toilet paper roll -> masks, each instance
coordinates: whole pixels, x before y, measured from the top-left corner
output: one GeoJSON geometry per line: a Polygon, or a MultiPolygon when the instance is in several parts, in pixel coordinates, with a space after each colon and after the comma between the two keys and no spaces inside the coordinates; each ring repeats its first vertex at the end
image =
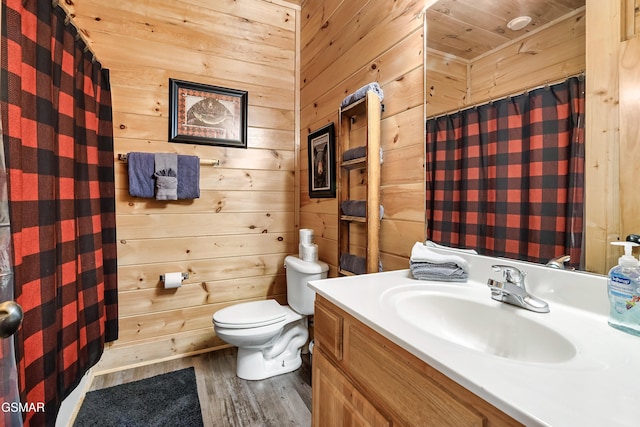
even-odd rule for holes
{"type": "Polygon", "coordinates": [[[171,289],[178,288],[181,286],[183,278],[181,272],[170,272],[168,273],[164,273],[164,285],[165,289],[171,289]]]}
{"type": "Polygon", "coordinates": [[[300,233],[299,241],[300,239],[300,244],[306,245],[315,243],[314,242],[314,230],[312,229],[300,229],[299,235],[300,233]]]}
{"type": "Polygon", "coordinates": [[[306,245],[300,244],[300,257],[303,261],[312,262],[318,262],[318,244],[304,244],[306,245]]]}

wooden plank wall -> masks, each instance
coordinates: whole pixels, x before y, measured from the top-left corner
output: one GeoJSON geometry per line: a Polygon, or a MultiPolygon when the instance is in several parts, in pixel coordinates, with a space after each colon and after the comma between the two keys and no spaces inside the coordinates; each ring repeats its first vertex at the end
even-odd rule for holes
{"type": "Polygon", "coordinates": [[[586,70],[585,43],[585,9],[582,8],[496,49],[469,61],[455,57],[448,53],[427,49],[427,116],[430,117],[474,105],[480,104],[509,95],[520,93],[524,90],[549,83],[554,83],[586,70]]]}
{"type": "Polygon", "coordinates": [[[620,155],[619,151],[621,134],[620,122],[619,73],[619,54],[621,47],[622,23],[621,2],[611,1],[587,0],[587,41],[586,48],[588,77],[586,83],[586,129],[585,182],[587,207],[585,211],[586,245],[586,270],[605,274],[616,263],[620,254],[617,248],[612,247],[609,243],[619,238],[621,231],[621,200],[619,175],[620,155]]]}
{"type": "MultiPolygon", "coordinates": [[[[617,148],[618,155],[614,157],[619,161],[619,166],[610,170],[619,181],[619,195],[613,192],[609,192],[619,197],[619,209],[612,212],[620,214],[619,232],[609,237],[609,242],[618,239],[624,240],[628,234],[640,234],[640,203],[638,203],[636,193],[638,177],[640,156],[640,131],[638,118],[640,114],[640,98],[638,90],[640,83],[640,0],[625,0],[626,11],[621,15],[626,18],[622,23],[624,38],[617,46],[618,51],[612,50],[608,63],[600,65],[600,70],[605,71],[606,67],[617,67],[619,106],[619,147],[611,146],[610,148],[617,148]],[[616,52],[618,61],[614,60],[616,52]]],[[[620,249],[607,244],[609,251],[609,262],[605,269],[615,265],[617,258],[621,253],[620,249]]],[[[618,41],[612,28],[608,29],[610,41],[615,45],[618,41]]],[[[595,256],[591,258],[593,262],[602,262],[595,256]]],[[[616,76],[609,73],[608,78],[612,81],[616,76]]],[[[612,12],[615,6],[610,6],[612,12]]],[[[640,252],[637,248],[636,255],[640,252]]]]}
{"type": "Polygon", "coordinates": [[[301,20],[301,76],[300,227],[314,229],[321,259],[331,265],[330,275],[335,276],[338,259],[337,246],[337,218],[338,208],[336,199],[313,199],[309,197],[308,184],[307,138],[309,133],[331,122],[338,126],[338,109],[343,98],[367,83],[378,82],[383,89],[385,110],[382,116],[381,135],[384,161],[381,171],[381,199],[385,212],[381,226],[380,241],[381,259],[385,270],[408,268],[408,256],[413,243],[424,238],[424,112],[423,25],[420,15],[423,2],[400,0],[392,2],[369,0],[306,0],[302,5],[301,20]]]}
{"type": "Polygon", "coordinates": [[[469,104],[468,82],[469,64],[467,60],[458,58],[449,54],[435,50],[427,49],[426,70],[426,113],[427,117],[434,116],[463,108],[469,104]]]}
{"type": "Polygon", "coordinates": [[[120,339],[106,351],[97,369],[104,370],[197,352],[226,345],[213,334],[212,315],[217,309],[237,302],[269,298],[285,299],[284,257],[297,247],[295,230],[298,143],[296,129],[297,66],[296,41],[299,6],[281,1],[245,0],[238,2],[204,2],[193,0],[156,0],[149,2],[79,0],[72,2],[63,2],[102,63],[111,73],[116,153],[141,152],[172,152],[222,160],[219,167],[201,167],[200,199],[169,202],[129,197],[126,163],[116,161],[117,230],[119,267],[120,339]],[[173,78],[249,91],[248,150],[168,142],[168,78],[173,78]],[[178,290],[165,290],[159,279],[160,274],[174,271],[188,272],[190,276],[178,290]]]}
{"type": "Polygon", "coordinates": [[[638,234],[640,229],[640,219],[637,196],[638,165],[640,161],[640,152],[638,148],[638,117],[640,113],[638,98],[640,55],[640,12],[638,0],[630,0],[603,2],[599,0],[586,0],[587,14],[587,63],[588,75],[586,91],[587,111],[586,124],[586,188],[587,208],[585,214],[586,240],[586,270],[604,274],[615,264],[622,251],[610,245],[611,241],[624,240],[628,234],[638,234]]]}
{"type": "MultiPolygon", "coordinates": [[[[637,160],[640,156],[640,122],[638,118],[640,114],[640,96],[637,88],[640,87],[640,37],[634,37],[622,42],[621,46],[619,67],[620,83],[620,127],[621,131],[620,148],[620,193],[625,194],[634,194],[636,189],[640,170],[637,160]],[[629,90],[622,90],[622,88],[629,88],[629,90]]],[[[621,227],[622,234],[620,238],[625,239],[628,234],[640,234],[640,203],[634,198],[620,205],[622,222],[621,227]]]]}
{"type": "Polygon", "coordinates": [[[470,86],[468,103],[472,105],[520,92],[525,89],[556,82],[585,71],[585,30],[586,26],[585,7],[578,10],[533,31],[495,50],[474,59],[470,62],[469,77],[470,86]]]}

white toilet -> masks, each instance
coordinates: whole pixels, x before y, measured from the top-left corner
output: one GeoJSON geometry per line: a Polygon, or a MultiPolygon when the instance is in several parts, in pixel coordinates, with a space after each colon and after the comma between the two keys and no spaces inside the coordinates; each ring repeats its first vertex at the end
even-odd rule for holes
{"type": "Polygon", "coordinates": [[[307,286],[308,281],[326,278],[329,267],[324,261],[308,262],[291,255],[285,258],[288,306],[282,306],[274,300],[268,300],[242,303],[219,310],[213,316],[214,329],[218,337],[230,344],[237,346],[237,377],[249,380],[260,380],[299,369],[302,363],[301,348],[308,340],[307,316],[314,313],[315,292],[307,286]]]}

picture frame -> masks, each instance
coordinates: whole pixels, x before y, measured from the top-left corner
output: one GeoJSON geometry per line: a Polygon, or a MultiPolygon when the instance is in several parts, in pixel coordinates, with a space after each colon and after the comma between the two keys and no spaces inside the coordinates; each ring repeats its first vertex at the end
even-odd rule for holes
{"type": "Polygon", "coordinates": [[[335,150],[335,132],[334,123],[332,122],[327,125],[313,132],[308,135],[308,157],[309,167],[308,171],[309,179],[309,196],[312,198],[336,198],[336,173],[335,150]]]}
{"type": "Polygon", "coordinates": [[[247,131],[248,91],[233,89],[174,79],[169,79],[169,141],[173,142],[243,148],[247,149],[247,131]]]}

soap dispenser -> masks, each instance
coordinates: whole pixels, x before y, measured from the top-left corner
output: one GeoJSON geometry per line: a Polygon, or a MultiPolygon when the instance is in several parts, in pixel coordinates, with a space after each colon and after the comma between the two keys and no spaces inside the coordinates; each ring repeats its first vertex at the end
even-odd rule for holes
{"type": "Polygon", "coordinates": [[[610,307],[609,325],[615,328],[634,335],[640,336],[640,264],[632,254],[632,248],[640,245],[637,243],[627,241],[625,242],[612,242],[611,245],[624,246],[625,254],[619,258],[618,264],[609,271],[607,284],[610,307]]]}

